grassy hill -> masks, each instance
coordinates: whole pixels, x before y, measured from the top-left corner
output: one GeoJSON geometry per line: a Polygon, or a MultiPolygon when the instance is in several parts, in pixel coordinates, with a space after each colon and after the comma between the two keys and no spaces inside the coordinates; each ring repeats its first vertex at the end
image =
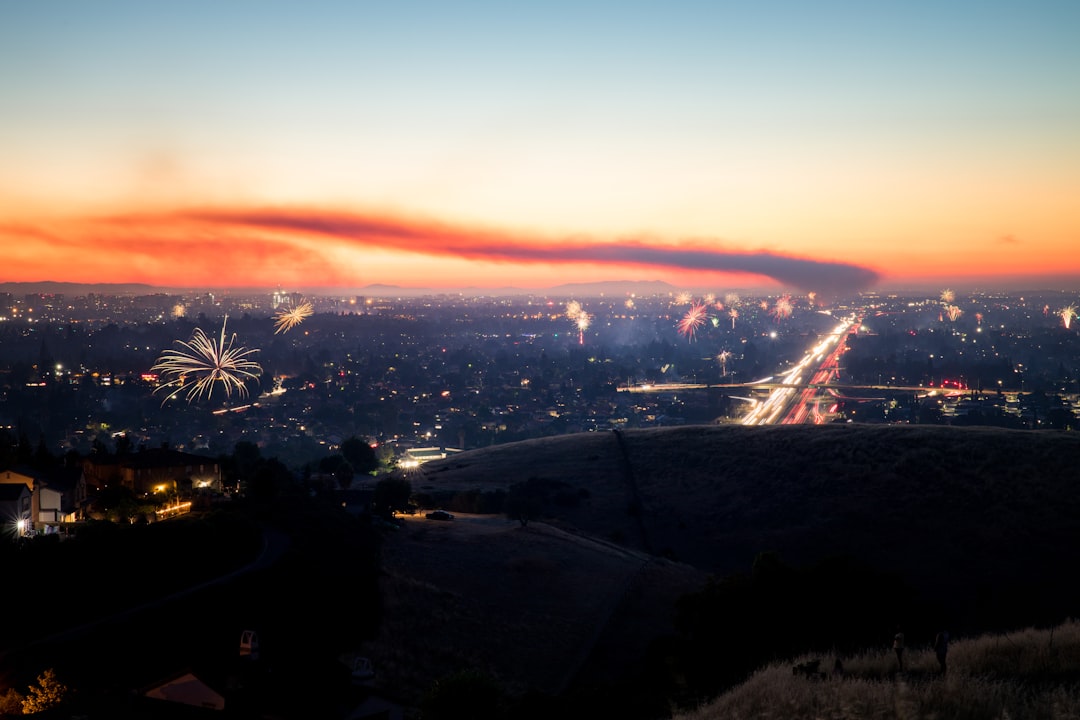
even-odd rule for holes
{"type": "Polygon", "coordinates": [[[1074,611],[1080,598],[1080,582],[1063,561],[1080,550],[1080,492],[1080,434],[934,426],[833,425],[812,427],[703,426],[594,433],[539,439],[475,450],[426,465],[410,478],[414,489],[445,498],[464,491],[491,491],[533,478],[560,481],[584,498],[579,504],[549,505],[547,522],[723,575],[747,571],[756,553],[770,549],[792,564],[811,563],[830,555],[849,555],[874,567],[900,575],[927,600],[941,606],[957,628],[976,630],[1059,621],[1074,611]]]}
{"type": "Polygon", "coordinates": [[[774,624],[763,643],[783,638],[803,619],[786,617],[785,603],[809,616],[807,652],[821,651],[821,637],[845,633],[846,648],[886,645],[900,616],[914,641],[940,624],[959,636],[1060,623],[1080,606],[1080,581],[1067,563],[1080,550],[1079,433],[947,427],[834,425],[814,427],[690,426],[552,437],[478,449],[427,464],[407,475],[415,492],[435,504],[459,509],[529,481],[548,487],[548,503],[527,529],[500,517],[501,530],[467,541],[418,518],[384,545],[386,616],[382,640],[369,650],[385,664],[385,679],[415,697],[441,673],[479,667],[511,689],[563,694],[557,713],[588,708],[633,717],[664,717],[675,702],[690,707],[739,677],[739,662],[712,658],[743,654],[743,664],[787,657],[798,649],[742,651],[758,624],[774,624]],[[778,584],[759,583],[755,560],[764,551],[782,559],[778,584]],[[829,592],[829,577],[848,583],[829,592]],[[727,617],[710,627],[709,613],[727,617]],[[809,568],[795,576],[783,568],[809,568]]]}
{"type": "Polygon", "coordinates": [[[948,655],[948,673],[941,675],[933,651],[922,647],[909,649],[905,673],[896,673],[896,660],[890,649],[879,649],[841,658],[844,673],[816,679],[792,673],[793,665],[817,658],[825,670],[832,669],[835,656],[806,656],[772,664],[757,671],[746,682],[693,711],[676,714],[676,720],[736,720],[779,716],[789,720],[884,718],[1073,718],[1080,714],[1080,623],[1071,620],[1050,628],[988,634],[952,641],[948,655]]]}
{"type": "Polygon", "coordinates": [[[674,631],[671,611],[678,597],[701,587],[705,574],[691,567],[539,523],[522,527],[515,521],[492,517],[459,515],[452,523],[407,516],[402,528],[383,539],[383,619],[378,639],[365,645],[362,652],[373,661],[386,690],[417,702],[437,679],[455,670],[477,670],[498,679],[512,695],[531,691],[554,697],[568,691],[574,683],[602,682],[639,672],[648,644],[656,637],[674,631]]]}

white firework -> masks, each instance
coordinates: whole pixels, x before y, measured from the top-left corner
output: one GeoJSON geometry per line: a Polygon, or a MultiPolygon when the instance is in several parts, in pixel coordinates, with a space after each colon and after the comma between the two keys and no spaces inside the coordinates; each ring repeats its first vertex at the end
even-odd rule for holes
{"type": "Polygon", "coordinates": [[[300,324],[305,319],[313,315],[314,311],[313,305],[309,302],[305,301],[291,307],[284,307],[275,314],[275,334],[286,332],[300,324]]]}
{"type": "Polygon", "coordinates": [[[177,348],[164,351],[150,370],[169,379],[154,392],[167,388],[171,389],[165,401],[184,392],[188,402],[205,397],[210,398],[216,385],[221,385],[227,397],[231,397],[234,391],[242,397],[247,395],[246,380],[258,378],[262,372],[261,365],[248,358],[259,350],[235,346],[235,332],[226,342],[226,329],[227,317],[225,315],[218,340],[208,337],[201,328],[196,328],[189,342],[176,341],[177,348]]]}

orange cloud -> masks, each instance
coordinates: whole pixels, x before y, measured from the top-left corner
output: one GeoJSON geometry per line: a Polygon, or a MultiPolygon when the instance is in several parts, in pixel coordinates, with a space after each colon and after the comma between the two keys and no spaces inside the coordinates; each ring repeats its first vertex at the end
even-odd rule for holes
{"type": "Polygon", "coordinates": [[[676,245],[637,238],[597,239],[578,237],[552,239],[527,234],[476,228],[388,214],[368,214],[300,208],[202,208],[153,213],[123,214],[45,226],[0,226],[0,234],[15,234],[32,241],[38,252],[15,257],[7,270],[26,280],[35,272],[53,276],[68,262],[66,279],[81,281],[122,281],[177,285],[246,286],[288,284],[343,286],[358,283],[359,268],[341,258],[360,258],[369,251],[519,266],[564,266],[650,269],[655,272],[680,271],[693,274],[738,275],[769,279],[781,285],[824,293],[845,293],[865,289],[878,281],[877,271],[854,264],[792,256],[765,251],[734,251],[715,241],[691,240],[676,245]]]}

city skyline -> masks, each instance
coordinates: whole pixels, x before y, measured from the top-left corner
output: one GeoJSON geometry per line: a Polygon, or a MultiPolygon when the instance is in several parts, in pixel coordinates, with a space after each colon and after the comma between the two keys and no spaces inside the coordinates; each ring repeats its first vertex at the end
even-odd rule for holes
{"type": "Polygon", "coordinates": [[[570,282],[663,281],[679,287],[749,287],[826,294],[906,287],[1049,287],[1071,291],[1080,285],[1080,97],[1080,49],[1071,36],[1080,8],[1067,2],[920,4],[871,9],[836,2],[751,8],[727,3],[546,5],[530,8],[420,2],[377,8],[367,3],[83,4],[59,1],[0,7],[0,158],[0,237],[6,251],[0,282],[42,281],[144,283],[158,286],[354,288],[377,284],[430,288],[543,288],[570,282]]]}

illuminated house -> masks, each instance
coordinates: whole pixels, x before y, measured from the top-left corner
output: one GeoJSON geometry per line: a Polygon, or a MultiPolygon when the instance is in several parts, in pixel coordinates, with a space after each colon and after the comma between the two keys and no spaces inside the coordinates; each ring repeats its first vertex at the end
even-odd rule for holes
{"type": "Polygon", "coordinates": [[[198,491],[220,492],[222,488],[221,470],[217,459],[163,448],[141,450],[131,454],[101,459],[89,458],[83,462],[88,483],[102,488],[116,482],[140,495],[160,494],[186,496],[198,491]]]}
{"type": "Polygon", "coordinates": [[[23,483],[0,484],[0,538],[20,537],[32,533],[31,512],[31,494],[28,486],[23,483]]]}
{"type": "Polygon", "coordinates": [[[30,505],[28,508],[27,525],[24,529],[24,534],[30,534],[33,529],[33,518],[36,517],[38,507],[37,500],[38,498],[34,496],[34,479],[29,469],[23,468],[21,471],[7,470],[0,472],[0,486],[5,485],[21,485],[26,487],[30,496],[30,505]]]}
{"type": "Polygon", "coordinates": [[[80,467],[62,467],[44,471],[25,469],[21,471],[7,470],[0,473],[0,486],[22,486],[27,488],[30,498],[30,505],[24,534],[56,532],[64,523],[72,523],[82,518],[82,509],[87,497],[86,484],[80,467]]]}
{"type": "Polygon", "coordinates": [[[71,523],[83,519],[83,509],[87,499],[86,483],[81,467],[63,467],[53,469],[35,476],[35,494],[37,498],[35,520],[35,529],[41,532],[53,532],[66,523],[71,523]]]}

